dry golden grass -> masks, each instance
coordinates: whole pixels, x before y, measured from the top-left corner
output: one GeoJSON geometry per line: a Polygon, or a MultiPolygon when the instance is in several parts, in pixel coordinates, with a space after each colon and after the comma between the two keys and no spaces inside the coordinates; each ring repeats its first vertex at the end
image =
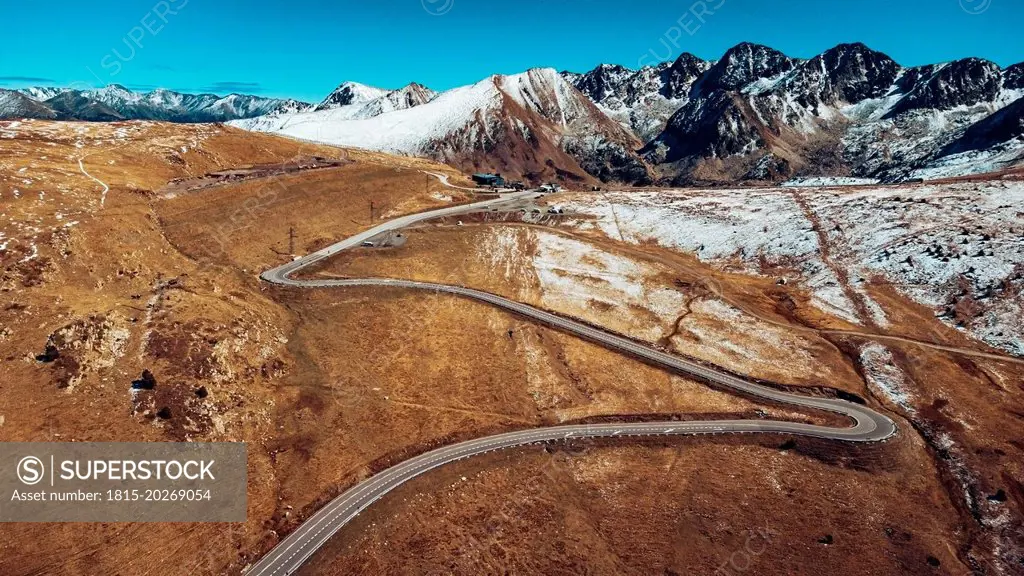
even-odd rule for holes
{"type": "Polygon", "coordinates": [[[339,535],[300,572],[307,576],[354,574],[435,574],[472,575],[484,573],[617,575],[622,574],[800,574],[815,570],[855,575],[961,574],[969,570],[948,537],[958,529],[952,508],[920,442],[907,438],[836,461],[820,452],[823,447],[797,441],[797,449],[784,452],[767,442],[701,439],[653,442],[645,446],[573,445],[549,451],[533,448],[491,455],[459,463],[403,486],[339,535]]]}
{"type": "MultiPolygon", "coordinates": [[[[442,296],[369,290],[288,291],[259,284],[256,273],[287,258],[288,229],[297,228],[296,252],[304,252],[369,226],[369,200],[387,217],[466,198],[426,177],[419,170],[455,171],[420,160],[320,147],[216,126],[148,123],[86,124],[36,122],[1,126],[0,170],[0,239],[4,306],[0,306],[0,439],[7,441],[96,440],[239,440],[249,442],[249,521],[238,525],[3,525],[0,574],[236,574],[325,499],[387,464],[439,444],[492,432],[593,417],[686,414],[692,417],[804,417],[715,391],[478,304],[442,296]],[[348,158],[353,164],[265,181],[248,181],[166,198],[160,191],[167,181],[231,167],[285,162],[303,155],[348,158]],[[146,368],[155,373],[158,388],[133,400],[129,385],[146,368]],[[51,336],[63,355],[52,364],[35,361],[51,336]],[[79,158],[89,173],[110,185],[109,192],[79,171],[79,158]],[[172,418],[155,416],[165,406],[172,418]]],[[[408,486],[341,533],[339,567],[349,573],[478,573],[492,566],[532,573],[572,572],[591,559],[594,573],[618,573],[640,566],[699,567],[728,550],[755,510],[767,510],[791,538],[772,555],[800,548],[789,564],[773,555],[763,564],[792,572],[821,559],[805,514],[824,520],[837,537],[822,566],[862,557],[854,541],[886,557],[882,570],[905,565],[916,571],[924,554],[933,554],[950,573],[961,572],[953,552],[970,544],[974,529],[952,478],[940,477],[918,438],[905,423],[897,444],[847,461],[845,447],[811,445],[806,456],[783,456],[770,447],[683,441],[684,454],[646,447],[595,449],[573,461],[557,481],[536,488],[541,507],[523,503],[514,492],[548,456],[510,454],[466,463],[408,486]],[[502,558],[451,555],[453,546],[508,503],[531,508],[504,534],[502,558]],[[463,475],[480,480],[462,490],[445,489],[463,475]],[[686,541],[714,556],[674,551],[686,541]],[[625,520],[641,528],[615,532],[625,520]],[[682,509],[672,499],[693,498],[682,509]],[[778,493],[765,471],[784,487],[778,493]],[[628,488],[639,477],[650,483],[628,488]]],[[[584,239],[609,252],[643,262],[646,288],[678,290],[682,300],[710,301],[708,278],[722,297],[785,334],[777,368],[720,354],[710,337],[699,346],[677,334],[671,341],[735,369],[803,384],[812,377],[782,363],[785,347],[799,348],[823,362],[838,386],[864,393],[844,342],[818,332],[798,293],[793,308],[781,307],[770,280],[734,277],[696,266],[685,257],[648,247],[624,247],[597,237],[584,239]]],[[[460,281],[543,305],[536,276],[484,261],[485,228],[468,227],[419,231],[405,249],[343,255],[338,272],[460,281]]],[[[974,372],[943,357],[919,369],[922,382],[947,378],[933,402],[934,411],[955,420],[952,404],[974,410],[963,423],[979,433],[980,491],[1006,485],[1013,499],[1020,493],[998,471],[1020,478],[1014,452],[997,442],[997,427],[1012,428],[1013,419],[985,408],[1014,393],[1021,376],[1015,367],[980,364],[974,372]],[[986,388],[971,402],[962,397],[970,388],[986,388]]],[[[576,308],[562,310],[622,329],[626,318],[600,305],[576,308]]],[[[676,319],[630,309],[645,330],[669,336],[676,319]]],[[[689,323],[725,335],[736,327],[715,325],[714,313],[696,311],[689,323]]]]}

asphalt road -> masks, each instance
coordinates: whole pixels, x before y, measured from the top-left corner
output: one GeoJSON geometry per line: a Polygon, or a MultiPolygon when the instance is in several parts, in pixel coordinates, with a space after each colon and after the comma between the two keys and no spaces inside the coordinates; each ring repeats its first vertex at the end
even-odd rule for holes
{"type": "Polygon", "coordinates": [[[247,571],[247,576],[281,576],[293,573],[333,535],[363,510],[395,488],[415,477],[442,465],[488,452],[531,444],[574,438],[584,438],[759,433],[776,433],[852,442],[876,442],[888,439],[896,433],[895,423],[887,417],[864,406],[836,399],[816,398],[785,392],[755,383],[567,318],[492,294],[459,286],[376,278],[335,280],[295,280],[291,275],[312,264],[346,249],[357,246],[383,232],[400,229],[428,219],[474,212],[505,204],[512,206],[535,193],[520,192],[506,195],[498,199],[406,216],[390,221],[302,258],[263,273],[260,278],[268,282],[292,287],[313,288],[372,286],[422,290],[451,294],[487,303],[675,372],[736,391],[747,396],[798,407],[823,410],[850,417],[853,427],[837,428],[781,421],[743,420],[577,425],[553,427],[501,434],[442,447],[402,462],[356,485],[333,500],[308,519],[247,571]]]}

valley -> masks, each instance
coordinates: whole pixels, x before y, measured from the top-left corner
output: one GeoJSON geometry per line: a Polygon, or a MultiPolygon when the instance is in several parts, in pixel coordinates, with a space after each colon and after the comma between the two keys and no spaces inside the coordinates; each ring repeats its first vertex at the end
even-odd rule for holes
{"type": "MultiPolygon", "coordinates": [[[[811,397],[844,394],[896,419],[899,433],[889,442],[859,448],[820,440],[769,436],[623,440],[582,438],[499,452],[443,467],[397,488],[343,528],[300,573],[474,572],[502,567],[537,573],[588,568],[594,573],[713,570],[730,561],[757,523],[750,510],[814,509],[816,523],[779,513],[764,527],[771,543],[747,553],[764,574],[819,561],[858,573],[960,573],[974,566],[1010,566],[1020,558],[1019,439],[1006,436],[1019,420],[1022,369],[1010,310],[1019,305],[1018,253],[996,247],[1012,243],[1016,180],[879,188],[565,192],[529,200],[536,208],[451,216],[406,228],[402,245],[354,249],[319,263],[303,279],[391,277],[475,288],[565,315],[681,355],[811,397]],[[956,247],[970,286],[929,262],[956,247]],[[882,234],[869,213],[883,214],[894,232],[882,234]],[[866,549],[883,562],[856,564],[866,549]],[[683,542],[700,542],[701,554],[687,553],[683,542]],[[973,213],[980,228],[960,231],[973,213]]],[[[395,217],[475,201],[471,184],[456,170],[424,160],[322,146],[210,125],[53,123],[38,121],[0,124],[15,146],[0,159],[3,287],[14,300],[2,310],[0,432],[7,441],[239,440],[249,442],[249,521],[241,525],[111,524],[85,534],[70,525],[5,525],[0,572],[17,574],[45,571],[65,549],[64,574],[148,570],[165,574],[240,574],[333,497],[362,480],[428,450],[489,435],[564,424],[767,419],[844,426],[828,415],[737,395],[657,368],[485,304],[439,294],[367,287],[306,291],[260,283],[258,274],[395,217]],[[251,177],[204,186],[166,187],[226,171],[251,177]],[[143,568],[136,557],[139,545],[151,551],[143,568]]]]}
{"type": "Polygon", "coordinates": [[[305,2],[52,2],[5,4],[7,59],[0,74],[0,576],[793,576],[1024,576],[1024,55],[1020,32],[1024,3],[1002,0],[864,0],[846,5],[774,0],[619,2],[408,0],[305,2]]]}

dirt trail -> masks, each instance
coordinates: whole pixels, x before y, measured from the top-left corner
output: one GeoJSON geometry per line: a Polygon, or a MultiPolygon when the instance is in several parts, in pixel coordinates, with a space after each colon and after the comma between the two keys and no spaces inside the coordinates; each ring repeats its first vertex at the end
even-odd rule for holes
{"type": "Polygon", "coordinates": [[[852,287],[849,280],[849,272],[845,267],[837,265],[833,260],[831,254],[831,246],[828,234],[819,217],[813,210],[801,193],[796,191],[791,191],[791,196],[804,214],[807,220],[811,222],[818,239],[819,253],[823,263],[833,272],[843,292],[854,307],[858,317],[863,325],[877,329],[878,326],[873,317],[863,295],[852,287]]]}
{"type": "Polygon", "coordinates": [[[484,416],[488,416],[505,419],[512,421],[529,425],[535,425],[535,420],[527,419],[520,416],[510,414],[484,411],[477,409],[471,409],[448,406],[425,404],[414,402],[399,400],[393,398],[388,400],[391,404],[420,409],[428,411],[440,411],[467,414],[475,417],[484,416]]]}
{"type": "Polygon", "coordinates": [[[105,198],[110,189],[106,183],[93,176],[87,172],[82,161],[89,156],[86,156],[78,159],[79,170],[88,178],[100,184],[103,188],[100,197],[100,207],[105,207],[105,198]]]}

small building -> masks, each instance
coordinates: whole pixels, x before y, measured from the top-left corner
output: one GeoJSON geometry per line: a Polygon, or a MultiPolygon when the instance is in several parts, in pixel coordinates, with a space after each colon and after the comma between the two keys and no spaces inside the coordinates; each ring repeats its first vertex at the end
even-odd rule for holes
{"type": "Polygon", "coordinates": [[[505,179],[499,174],[475,174],[471,177],[475,183],[480,186],[495,187],[505,187],[505,179]]]}

